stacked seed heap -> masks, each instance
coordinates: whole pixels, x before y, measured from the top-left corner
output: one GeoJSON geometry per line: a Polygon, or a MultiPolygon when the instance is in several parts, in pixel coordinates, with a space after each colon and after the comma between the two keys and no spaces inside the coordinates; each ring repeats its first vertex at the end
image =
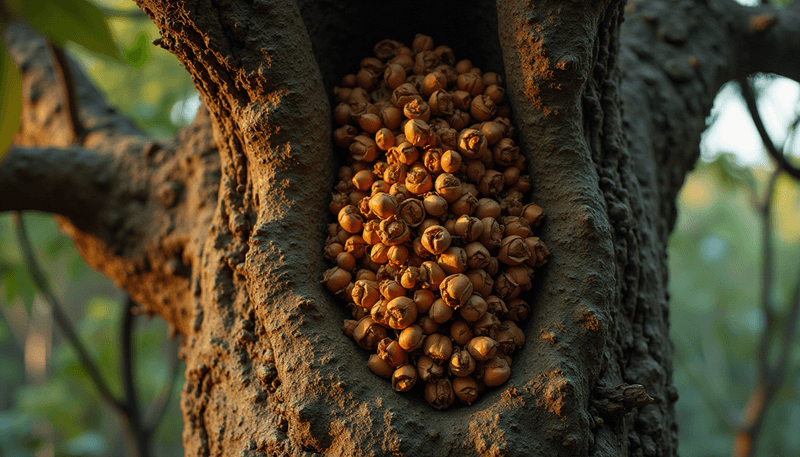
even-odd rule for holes
{"type": "Polygon", "coordinates": [[[334,94],[339,102],[333,114],[340,127],[333,132],[336,145],[347,151],[347,165],[342,167],[329,209],[339,220],[329,226],[325,257],[337,265],[324,273],[323,285],[347,301],[354,319],[344,321],[344,332],[363,348],[374,352],[367,365],[376,375],[390,379],[395,391],[407,391],[424,381],[424,397],[434,408],[447,408],[456,398],[470,405],[485,388],[502,385],[510,377],[511,355],[526,339],[517,324],[527,316],[530,306],[517,296],[530,289],[535,267],[543,265],[550,253],[533,231],[545,214],[536,204],[523,205],[523,195],[531,186],[524,159],[515,143],[499,75],[482,72],[467,60],[456,62],[449,46],[434,47],[431,37],[417,35],[410,49],[395,40],[383,40],[374,47],[376,57],[363,58],[358,73],[346,75],[334,94]]]}

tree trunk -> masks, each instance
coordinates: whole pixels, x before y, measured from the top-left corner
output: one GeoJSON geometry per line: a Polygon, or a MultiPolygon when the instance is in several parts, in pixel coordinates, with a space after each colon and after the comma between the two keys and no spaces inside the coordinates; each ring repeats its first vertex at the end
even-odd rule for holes
{"type": "Polygon", "coordinates": [[[699,154],[699,138],[716,91],[725,81],[762,70],[800,79],[800,47],[800,7],[749,9],[728,0],[636,1],[498,1],[497,6],[450,1],[396,4],[333,1],[137,0],[161,31],[160,45],[174,53],[188,69],[205,103],[194,123],[163,144],[147,138],[109,108],[84,76],[77,75],[80,115],[87,133],[81,144],[69,144],[65,109],[43,44],[20,26],[5,37],[24,75],[23,127],[0,169],[0,211],[30,209],[54,212],[88,263],[110,277],[149,313],[159,315],[185,337],[181,353],[188,367],[182,397],[185,455],[646,455],[677,455],[677,446],[667,284],[666,244],[676,218],[675,195],[699,154]],[[338,163],[331,150],[331,89],[384,37],[410,43],[415,33],[426,33],[485,70],[504,73],[519,140],[534,184],[531,199],[548,212],[541,236],[553,255],[531,294],[532,312],[524,327],[528,342],[515,358],[512,379],[471,406],[435,411],[417,396],[398,394],[366,369],[367,354],[340,331],[345,309],[318,283],[326,266],[322,256],[329,195],[338,163]],[[749,19],[758,14],[776,19],[757,28],[749,19]]]}

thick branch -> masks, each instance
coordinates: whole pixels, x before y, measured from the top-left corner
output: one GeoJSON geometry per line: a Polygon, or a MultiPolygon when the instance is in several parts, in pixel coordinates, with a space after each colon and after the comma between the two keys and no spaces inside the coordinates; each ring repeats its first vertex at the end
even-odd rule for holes
{"type": "Polygon", "coordinates": [[[784,8],[767,5],[752,7],[745,7],[733,1],[726,1],[722,8],[734,17],[730,31],[730,38],[735,45],[734,77],[740,78],[756,73],[773,73],[800,82],[800,61],[797,57],[800,53],[800,2],[794,1],[784,8]]]}

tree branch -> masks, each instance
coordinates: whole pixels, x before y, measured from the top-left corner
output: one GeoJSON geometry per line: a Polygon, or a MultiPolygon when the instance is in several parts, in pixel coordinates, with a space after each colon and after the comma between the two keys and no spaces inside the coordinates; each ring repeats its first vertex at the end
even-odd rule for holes
{"type": "Polygon", "coordinates": [[[767,133],[757,107],[756,100],[752,85],[752,81],[741,77],[738,81],[740,86],[742,95],[746,103],[749,112],[765,147],[769,154],[777,163],[778,169],[786,172],[796,179],[800,180],[800,168],[794,166],[788,162],[783,149],[779,150],[772,141],[767,133]]]}
{"type": "Polygon", "coordinates": [[[735,78],[740,78],[756,73],[774,73],[800,82],[800,62],[797,58],[800,53],[800,42],[797,38],[800,34],[800,2],[794,1],[782,9],[768,4],[748,8],[733,1],[727,1],[720,7],[730,12],[733,19],[730,25],[731,39],[735,47],[735,78]]]}
{"type": "Polygon", "coordinates": [[[88,374],[103,401],[120,414],[125,415],[125,407],[110,390],[97,367],[70,322],[59,301],[55,296],[49,286],[44,274],[37,261],[28,237],[26,228],[21,214],[15,211],[12,215],[16,228],[18,241],[30,274],[36,286],[50,306],[55,320],[59,328],[75,351],[82,365],[88,374]]]}
{"type": "Polygon", "coordinates": [[[71,70],[70,72],[67,56],[62,48],[47,40],[48,48],[55,64],[54,69],[59,81],[59,85],[62,93],[62,102],[67,108],[67,120],[73,137],[71,143],[80,143],[85,135],[84,129],[78,114],[77,97],[75,93],[75,86],[71,70]]]}

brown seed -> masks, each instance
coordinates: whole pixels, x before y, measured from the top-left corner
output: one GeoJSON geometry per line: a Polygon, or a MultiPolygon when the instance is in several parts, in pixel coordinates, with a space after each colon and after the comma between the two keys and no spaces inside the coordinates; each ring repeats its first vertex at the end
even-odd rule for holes
{"type": "Polygon", "coordinates": [[[406,242],[409,238],[411,234],[410,228],[405,223],[402,219],[392,218],[381,220],[379,234],[381,238],[381,242],[385,245],[390,246],[398,245],[406,242]]]}
{"type": "Polygon", "coordinates": [[[376,86],[378,82],[379,78],[377,74],[373,71],[367,68],[363,68],[359,70],[356,76],[357,81],[358,85],[368,91],[372,91],[376,86]]]}
{"type": "Polygon", "coordinates": [[[406,364],[396,369],[392,375],[392,389],[398,392],[402,392],[410,390],[415,384],[417,380],[417,371],[412,365],[406,364]]]}
{"type": "Polygon", "coordinates": [[[485,87],[483,79],[479,74],[471,73],[461,73],[457,80],[457,85],[459,89],[468,92],[472,97],[476,97],[484,93],[485,87]]]}
{"type": "Polygon", "coordinates": [[[455,348],[449,362],[449,369],[450,373],[457,377],[469,376],[476,369],[476,362],[475,360],[466,349],[455,348]]]}
{"type": "Polygon", "coordinates": [[[414,51],[418,53],[426,51],[430,51],[434,49],[434,44],[433,39],[429,36],[422,34],[416,34],[411,47],[414,51]]]}
{"type": "Polygon", "coordinates": [[[408,171],[406,177],[405,186],[413,195],[420,195],[430,191],[433,187],[433,181],[429,173],[422,169],[416,168],[408,171]]]}
{"type": "Polygon", "coordinates": [[[497,111],[497,107],[493,100],[488,95],[478,95],[471,100],[470,113],[474,119],[480,122],[488,121],[494,117],[497,111]]]}
{"type": "Polygon", "coordinates": [[[381,298],[377,282],[366,280],[357,280],[351,292],[351,297],[356,305],[370,310],[381,298]]]}
{"type": "Polygon", "coordinates": [[[506,360],[503,358],[495,356],[484,364],[483,377],[484,384],[489,387],[494,387],[502,385],[510,378],[511,372],[511,368],[506,360]]]}
{"type": "Polygon", "coordinates": [[[396,265],[400,265],[404,264],[407,260],[409,256],[409,252],[408,248],[402,245],[395,245],[390,247],[387,256],[389,262],[396,265]]]}
{"type": "Polygon", "coordinates": [[[531,267],[539,267],[543,265],[547,262],[547,257],[549,257],[550,253],[544,243],[537,237],[525,237],[525,243],[531,253],[531,257],[526,262],[527,265],[531,267]]]}
{"type": "Polygon", "coordinates": [[[358,134],[358,130],[354,126],[350,125],[344,125],[334,130],[333,134],[334,142],[338,147],[344,148],[349,148],[352,143],[354,139],[358,134]]]}
{"type": "Polygon", "coordinates": [[[447,306],[441,298],[434,301],[429,309],[428,314],[431,319],[438,324],[442,324],[448,321],[452,318],[454,313],[453,308],[447,306]]]}
{"type": "Polygon", "coordinates": [[[370,248],[369,255],[369,259],[373,262],[377,264],[384,264],[388,262],[388,254],[389,246],[382,243],[377,243],[370,248]]]}
{"type": "Polygon", "coordinates": [[[517,147],[512,139],[508,138],[503,138],[494,145],[492,149],[492,153],[495,163],[506,167],[511,166],[515,163],[519,156],[519,147],[517,147]]]}
{"type": "Polygon", "coordinates": [[[366,254],[368,245],[366,241],[362,236],[356,235],[352,235],[346,239],[343,247],[345,251],[350,253],[357,259],[361,259],[366,254]]]}
{"type": "Polygon", "coordinates": [[[425,196],[424,200],[422,202],[424,206],[426,213],[431,216],[436,217],[442,216],[446,213],[448,209],[448,205],[446,200],[440,195],[434,194],[432,193],[425,196]]]}
{"type": "Polygon", "coordinates": [[[444,90],[438,90],[429,95],[428,103],[431,113],[437,116],[447,116],[453,114],[454,106],[452,93],[451,94],[444,90]]]}
{"type": "Polygon", "coordinates": [[[432,71],[440,63],[440,59],[438,55],[431,51],[423,51],[416,54],[414,66],[412,70],[415,75],[419,75],[422,80],[422,76],[432,71]]]}
{"type": "Polygon", "coordinates": [[[454,394],[451,382],[447,379],[436,379],[425,384],[424,395],[430,405],[437,409],[445,409],[451,405],[454,400],[454,394]]]}
{"type": "Polygon", "coordinates": [[[381,59],[386,59],[392,57],[396,55],[398,49],[404,45],[396,40],[384,39],[376,44],[373,50],[376,56],[381,59]]]}
{"type": "Polygon", "coordinates": [[[411,50],[403,46],[398,49],[396,56],[391,59],[388,63],[400,65],[404,69],[407,74],[411,73],[414,65],[414,59],[411,54],[404,53],[404,50],[411,50]]]}
{"type": "Polygon", "coordinates": [[[376,349],[379,342],[387,336],[386,329],[375,322],[372,318],[368,316],[361,319],[356,327],[353,334],[353,338],[359,346],[365,349],[370,350],[376,349]]]}
{"type": "MultiPolygon", "coordinates": [[[[401,163],[395,163],[390,165],[384,172],[383,177],[386,182],[392,185],[400,183],[404,185],[406,177],[406,165],[401,163]]],[[[390,195],[391,193],[391,187],[390,189],[390,195]]]]}
{"type": "Polygon", "coordinates": [[[472,217],[467,215],[461,215],[455,222],[454,229],[454,233],[461,238],[461,241],[469,243],[477,240],[483,231],[483,226],[481,220],[476,217],[472,217]]]}
{"type": "Polygon", "coordinates": [[[358,323],[358,321],[354,320],[350,320],[346,319],[343,323],[343,327],[342,328],[345,335],[351,338],[353,337],[353,333],[358,323]]]}
{"type": "Polygon", "coordinates": [[[447,337],[438,333],[434,333],[427,336],[423,344],[423,353],[431,358],[432,360],[438,364],[448,360],[453,352],[453,348],[451,340],[447,337]]]}
{"type": "Polygon", "coordinates": [[[400,346],[398,342],[389,338],[385,338],[380,341],[377,347],[377,355],[392,367],[397,367],[408,362],[408,354],[400,346]]]}
{"type": "Polygon", "coordinates": [[[532,235],[531,229],[527,219],[517,216],[506,216],[501,219],[504,226],[504,236],[510,236],[515,235],[526,238],[532,235]]]}
{"type": "MultiPolygon", "coordinates": [[[[424,101],[417,99],[413,99],[408,103],[404,106],[403,111],[404,115],[409,119],[418,119],[426,122],[430,119],[431,111],[429,105],[424,101]]],[[[407,138],[409,133],[406,133],[407,138]]]]}
{"type": "Polygon", "coordinates": [[[486,311],[480,319],[473,324],[473,331],[476,336],[487,336],[494,339],[500,327],[500,322],[498,317],[486,311]]]}
{"type": "Polygon", "coordinates": [[[506,320],[501,323],[496,336],[496,340],[498,343],[498,350],[503,353],[510,354],[518,347],[524,346],[525,339],[524,334],[520,328],[511,320],[506,320]]]}
{"type": "Polygon", "coordinates": [[[426,213],[424,205],[420,200],[410,198],[405,200],[404,200],[398,205],[397,214],[397,218],[404,221],[409,227],[418,227],[426,217],[426,213]]]}
{"type": "MultiPolygon", "coordinates": [[[[359,161],[372,162],[377,159],[377,145],[371,138],[364,135],[359,135],[355,137],[349,147],[353,159],[359,161]]],[[[369,188],[369,185],[364,189],[359,188],[359,190],[365,190],[369,188]]]]}
{"type": "Polygon", "coordinates": [[[434,255],[438,255],[445,251],[450,246],[451,240],[451,236],[447,230],[442,226],[437,225],[427,228],[421,236],[421,242],[424,248],[434,255]]]}
{"type": "Polygon", "coordinates": [[[479,182],[479,189],[484,196],[495,196],[502,192],[505,185],[504,176],[502,173],[496,170],[487,170],[479,182]]]}
{"type": "Polygon", "coordinates": [[[333,114],[334,116],[334,120],[339,124],[343,126],[349,124],[352,120],[352,116],[351,109],[349,105],[345,103],[340,103],[334,110],[333,114]]]}
{"type": "Polygon", "coordinates": [[[377,375],[381,377],[389,379],[396,370],[387,363],[376,354],[372,354],[369,359],[367,365],[370,370],[377,375]]]}
{"type": "Polygon", "coordinates": [[[379,287],[380,293],[385,299],[390,300],[399,297],[405,296],[406,291],[396,280],[390,279],[386,279],[379,282],[379,287]]]}
{"type": "Polygon", "coordinates": [[[430,97],[434,92],[447,89],[447,77],[442,73],[437,71],[433,71],[425,75],[420,86],[420,91],[423,96],[430,97]]]}
{"type": "Polygon", "coordinates": [[[473,294],[465,304],[459,308],[459,313],[464,320],[470,322],[476,322],[486,313],[488,306],[485,300],[480,295],[473,294]]]}
{"type": "Polygon", "coordinates": [[[382,108],[378,114],[380,118],[383,125],[387,128],[391,130],[397,129],[400,125],[403,119],[403,115],[401,109],[394,106],[388,106],[383,108],[382,108]]]}
{"type": "Polygon", "coordinates": [[[523,205],[521,216],[529,221],[530,226],[534,227],[538,227],[545,215],[541,207],[533,203],[530,203],[524,206],[523,205]]]}
{"type": "Polygon", "coordinates": [[[510,266],[519,265],[526,261],[531,257],[531,253],[523,239],[519,236],[514,235],[504,237],[501,242],[498,254],[498,260],[503,263],[510,266]]]}
{"type": "Polygon", "coordinates": [[[374,215],[382,219],[386,219],[396,215],[398,203],[394,197],[387,193],[379,192],[369,198],[369,209],[374,215]]]}
{"type": "Polygon", "coordinates": [[[417,312],[416,305],[412,299],[403,296],[392,299],[387,305],[388,324],[392,329],[399,330],[403,329],[413,324],[417,317],[417,312]]]}
{"type": "Polygon", "coordinates": [[[468,111],[459,109],[454,109],[452,114],[446,117],[446,121],[451,127],[457,131],[459,131],[465,128],[469,125],[470,117],[468,111]]]}
{"type": "Polygon", "coordinates": [[[457,177],[450,173],[441,173],[436,179],[434,186],[438,194],[442,196],[448,203],[452,203],[459,199],[462,193],[461,188],[461,182],[457,177]]]}
{"type": "Polygon", "coordinates": [[[496,219],[499,219],[501,212],[501,208],[500,204],[496,200],[489,198],[482,198],[478,200],[478,205],[475,212],[475,217],[482,219],[489,217],[496,219]]]}
{"type": "Polygon", "coordinates": [[[442,154],[441,159],[441,167],[444,172],[451,173],[455,173],[460,171],[462,162],[461,155],[457,152],[453,150],[447,150],[442,154]]]}
{"type": "Polygon", "coordinates": [[[339,267],[334,267],[324,272],[324,274],[321,283],[330,291],[336,293],[345,289],[352,279],[352,275],[350,272],[339,267]]]}
{"type": "Polygon", "coordinates": [[[497,222],[493,217],[486,217],[481,219],[483,226],[483,232],[479,238],[479,241],[488,249],[493,249],[498,246],[499,246],[503,239],[503,233],[504,227],[497,222]]]}
{"type": "Polygon", "coordinates": [[[448,274],[455,274],[464,272],[467,268],[467,257],[463,248],[451,246],[437,257],[437,264],[448,274]]]}
{"type": "Polygon", "coordinates": [[[472,283],[466,275],[462,274],[453,274],[445,278],[440,285],[439,288],[442,299],[447,305],[454,309],[457,309],[468,301],[473,292],[473,288],[472,283]]]}
{"type": "Polygon", "coordinates": [[[463,320],[457,320],[451,325],[450,334],[454,342],[459,345],[462,346],[466,345],[474,336],[471,326],[467,322],[463,320]]]}
{"type": "Polygon", "coordinates": [[[423,155],[423,163],[425,167],[431,174],[435,175],[439,174],[443,172],[441,165],[441,157],[443,153],[441,149],[433,147],[428,147],[425,151],[423,155]]]}
{"type": "Polygon", "coordinates": [[[407,103],[414,99],[422,99],[416,87],[412,84],[406,82],[397,87],[392,93],[391,101],[394,106],[402,110],[407,103]]]}
{"type": "Polygon", "coordinates": [[[344,246],[340,243],[336,242],[329,244],[325,247],[324,252],[324,257],[329,260],[334,261],[340,253],[344,251],[344,246]]]}
{"type": "Polygon", "coordinates": [[[406,124],[404,128],[404,133],[407,140],[410,143],[414,146],[420,147],[424,147],[432,144],[432,140],[434,139],[433,134],[428,124],[423,119],[410,119],[406,124]]]}
{"type": "Polygon", "coordinates": [[[398,342],[401,348],[408,352],[412,352],[422,347],[425,337],[421,327],[417,324],[412,324],[412,325],[402,330],[398,338],[398,342]]]}
{"type": "Polygon", "coordinates": [[[475,379],[469,376],[457,377],[452,380],[452,387],[456,398],[461,402],[470,405],[477,399],[478,393],[478,385],[475,379]]]}
{"type": "Polygon", "coordinates": [[[431,381],[440,377],[444,374],[444,368],[433,361],[433,359],[426,355],[422,355],[417,360],[417,370],[419,378],[425,381],[431,381]]]}
{"type": "Polygon", "coordinates": [[[386,85],[389,89],[394,90],[405,82],[407,75],[405,70],[402,66],[398,64],[393,64],[391,63],[386,66],[384,73],[384,80],[386,85]]]}
{"type": "Polygon", "coordinates": [[[421,289],[415,291],[413,299],[417,306],[418,313],[423,314],[428,312],[431,306],[436,299],[435,295],[429,290],[421,289]]]}
{"type": "Polygon", "coordinates": [[[356,266],[356,260],[353,255],[348,252],[342,252],[337,255],[336,260],[336,265],[345,270],[350,271],[354,270],[356,266]]]}
{"type": "Polygon", "coordinates": [[[455,64],[455,70],[459,73],[468,73],[473,67],[473,66],[470,60],[465,59],[460,61],[455,64]]]}
{"type": "MultiPolygon", "coordinates": [[[[494,84],[488,85],[487,83],[484,93],[484,95],[490,98],[495,105],[500,105],[504,99],[505,91],[500,85],[494,84]]],[[[484,81],[486,84],[486,78],[484,74],[484,81]]]]}
{"type": "Polygon", "coordinates": [[[503,272],[495,278],[494,290],[496,295],[505,300],[510,300],[517,297],[521,293],[522,289],[521,287],[511,275],[506,272],[503,272]]]}
{"type": "Polygon", "coordinates": [[[469,128],[461,131],[458,137],[458,150],[466,160],[477,159],[484,155],[488,150],[488,142],[481,132],[478,130],[469,128]]]}
{"type": "Polygon", "coordinates": [[[364,130],[368,132],[373,134],[380,130],[383,126],[380,117],[376,114],[369,113],[363,115],[359,117],[358,122],[360,127],[364,130]]]}
{"type": "Polygon", "coordinates": [[[477,200],[473,194],[469,192],[464,192],[466,193],[462,193],[461,197],[453,203],[450,207],[452,214],[456,216],[468,215],[472,215],[474,211],[477,206],[477,200]]]}
{"type": "Polygon", "coordinates": [[[482,124],[480,130],[486,139],[489,145],[493,145],[502,139],[505,132],[505,128],[499,122],[493,121],[489,121],[482,124]]]}
{"type": "Polygon", "coordinates": [[[497,350],[497,342],[492,338],[485,336],[477,336],[468,342],[466,347],[470,354],[474,357],[476,361],[483,362],[491,359],[495,354],[497,350]]]}
{"type": "Polygon", "coordinates": [[[363,228],[363,219],[359,212],[357,207],[353,205],[347,205],[339,211],[338,217],[338,221],[342,228],[349,233],[357,233],[363,228]]]}
{"type": "Polygon", "coordinates": [[[509,311],[505,303],[502,299],[495,295],[489,295],[486,299],[488,307],[486,312],[489,312],[496,316],[504,316],[505,320],[505,314],[509,311]]]}

